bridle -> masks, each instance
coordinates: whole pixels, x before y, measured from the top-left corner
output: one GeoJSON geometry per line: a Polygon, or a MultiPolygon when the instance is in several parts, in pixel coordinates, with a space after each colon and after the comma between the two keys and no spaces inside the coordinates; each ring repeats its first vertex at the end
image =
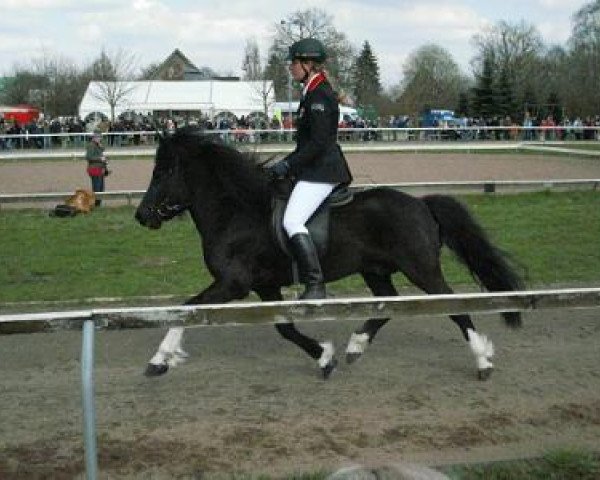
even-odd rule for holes
{"type": "Polygon", "coordinates": [[[184,211],[189,208],[190,204],[178,204],[170,205],[163,201],[160,205],[151,207],[148,209],[162,220],[167,220],[172,218],[178,215],[184,211]]]}
{"type": "MultiPolygon", "coordinates": [[[[169,195],[167,195],[156,205],[149,206],[147,210],[162,220],[168,220],[181,213],[191,206],[191,202],[169,204],[169,195]]],[[[170,177],[177,174],[177,168],[173,167],[167,171],[167,175],[170,177]]],[[[154,187],[155,191],[156,187],[154,187]]]]}

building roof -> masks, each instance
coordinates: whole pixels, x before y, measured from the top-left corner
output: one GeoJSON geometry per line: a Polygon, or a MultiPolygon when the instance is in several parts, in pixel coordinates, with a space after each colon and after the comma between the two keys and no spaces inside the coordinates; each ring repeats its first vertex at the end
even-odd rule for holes
{"type": "MultiPolygon", "coordinates": [[[[124,92],[128,92],[116,106],[115,111],[115,117],[126,111],[131,111],[139,113],[149,113],[155,111],[200,111],[212,118],[222,112],[230,112],[239,117],[255,112],[264,112],[263,92],[267,92],[267,103],[270,116],[274,99],[272,81],[263,82],[259,81],[227,81],[205,80],[203,81],[153,81],[117,82],[117,88],[124,92]]],[[[102,94],[104,82],[90,82],[79,107],[79,114],[82,119],[95,112],[99,112],[110,118],[111,114],[110,105],[102,94]]]]}
{"type": "Polygon", "coordinates": [[[202,75],[202,73],[177,47],[162,63],[158,68],[151,80],[187,80],[189,76],[196,78],[202,75]]]}

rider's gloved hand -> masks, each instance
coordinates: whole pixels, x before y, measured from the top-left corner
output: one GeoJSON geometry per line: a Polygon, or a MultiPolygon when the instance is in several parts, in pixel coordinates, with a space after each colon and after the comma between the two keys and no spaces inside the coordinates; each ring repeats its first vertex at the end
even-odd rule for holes
{"type": "Polygon", "coordinates": [[[281,160],[268,168],[269,175],[274,178],[282,178],[286,177],[288,173],[290,168],[288,162],[285,160],[281,160]]]}

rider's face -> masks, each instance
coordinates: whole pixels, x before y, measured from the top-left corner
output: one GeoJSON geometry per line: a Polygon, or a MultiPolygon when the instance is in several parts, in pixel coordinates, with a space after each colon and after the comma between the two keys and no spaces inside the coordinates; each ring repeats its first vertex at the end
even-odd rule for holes
{"type": "Polygon", "coordinates": [[[298,82],[302,82],[305,76],[307,71],[310,71],[310,62],[302,62],[296,59],[292,61],[289,65],[289,69],[292,77],[294,81],[298,82]]]}

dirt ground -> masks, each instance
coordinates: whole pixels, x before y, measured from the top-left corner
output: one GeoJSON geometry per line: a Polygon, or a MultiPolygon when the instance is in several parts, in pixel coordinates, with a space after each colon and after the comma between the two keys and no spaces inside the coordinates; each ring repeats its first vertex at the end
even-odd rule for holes
{"type": "MultiPolygon", "coordinates": [[[[156,330],[98,332],[96,346],[96,400],[101,478],[136,479],[200,478],[212,473],[259,472],[277,475],[336,468],[353,464],[384,464],[402,461],[434,465],[456,462],[491,460],[534,455],[553,448],[587,447],[597,449],[600,442],[600,376],[598,369],[599,316],[597,310],[565,311],[527,313],[522,331],[509,331],[497,316],[480,316],[475,321],[480,331],[489,335],[496,345],[496,371],[487,382],[476,381],[475,364],[455,325],[441,316],[418,320],[396,319],[387,326],[358,363],[346,365],[343,361],[328,382],[320,379],[317,365],[296,348],[279,337],[272,326],[195,328],[188,330],[183,343],[191,356],[188,362],[160,378],[144,378],[141,371],[165,332],[156,330]]],[[[15,335],[0,337],[0,363],[3,367],[0,418],[0,479],[73,478],[82,468],[82,427],[79,370],[80,333],[15,335]]],[[[303,323],[299,328],[315,338],[333,340],[342,356],[345,343],[356,322],[303,323]]]]}
{"type": "MultiPolygon", "coordinates": [[[[512,180],[573,179],[600,179],[600,161],[594,158],[564,157],[545,155],[482,154],[454,153],[436,154],[359,153],[347,155],[354,178],[354,183],[391,183],[398,182],[512,180]]],[[[89,188],[89,179],[85,172],[85,162],[80,159],[67,160],[12,162],[0,162],[0,193],[72,192],[77,188],[89,188]]],[[[153,165],[151,160],[111,160],[112,175],[106,179],[106,190],[144,190],[149,182],[153,165]]]]}
{"type": "MultiPolygon", "coordinates": [[[[358,323],[347,321],[302,324],[299,329],[322,340],[332,340],[337,348],[341,366],[328,381],[321,380],[316,364],[295,347],[281,339],[270,325],[247,327],[201,327],[188,330],[183,344],[190,354],[189,361],[160,378],[146,379],[141,373],[165,332],[161,330],[98,331],[96,346],[96,398],[100,479],[199,479],[218,473],[264,473],[280,475],[324,469],[331,470],[352,464],[383,464],[401,461],[435,465],[467,461],[483,461],[535,455],[554,448],[586,447],[598,450],[600,431],[599,311],[594,309],[541,311],[526,314],[522,330],[508,330],[497,315],[475,317],[478,330],[489,335],[496,345],[496,370],[488,382],[477,381],[474,362],[457,328],[446,318],[409,319],[397,318],[384,328],[359,363],[347,365],[342,361],[345,342],[358,323]]],[[[81,336],[77,331],[62,333],[0,336],[0,363],[3,371],[0,386],[0,479],[80,479],[83,469],[82,426],[79,367],[81,336]]],[[[471,155],[404,155],[380,154],[349,156],[357,183],[448,180],[600,178],[600,161],[537,156],[471,155]]],[[[39,162],[0,164],[0,190],[4,193],[69,191],[88,184],[81,163],[66,161],[49,166],[39,162]]],[[[150,161],[115,161],[108,189],[145,189],[150,175],[150,161]]]]}

